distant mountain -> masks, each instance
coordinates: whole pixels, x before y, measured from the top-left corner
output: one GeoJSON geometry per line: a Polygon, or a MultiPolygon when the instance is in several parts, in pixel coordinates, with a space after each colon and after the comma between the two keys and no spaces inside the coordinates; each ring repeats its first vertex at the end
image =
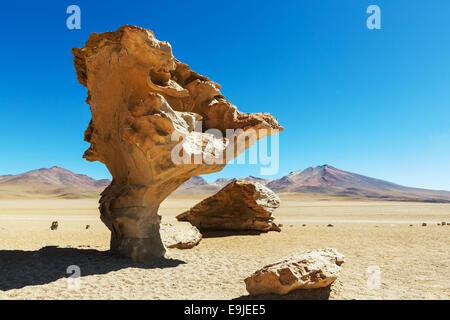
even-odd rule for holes
{"type": "Polygon", "coordinates": [[[199,176],[193,176],[187,181],[178,188],[181,189],[185,189],[202,186],[204,185],[208,185],[208,182],[203,178],[199,176]]]}
{"type": "Polygon", "coordinates": [[[284,176],[284,177],[269,182],[266,186],[271,189],[275,191],[287,190],[288,189],[295,186],[295,182],[288,176],[284,176]]]}
{"type": "Polygon", "coordinates": [[[254,182],[257,182],[261,184],[265,185],[270,182],[270,180],[252,176],[247,176],[249,177],[239,178],[220,178],[210,184],[221,188],[227,185],[233,181],[238,180],[242,180],[254,182]]]}
{"type": "Polygon", "coordinates": [[[83,188],[91,188],[93,189],[104,188],[109,185],[111,181],[107,179],[97,180],[83,174],[78,174],[60,167],[54,166],[50,168],[43,168],[26,172],[18,175],[8,175],[0,176],[0,184],[21,184],[28,183],[61,186],[69,186],[83,188]]]}
{"type": "MultiPolygon", "coordinates": [[[[211,195],[215,193],[233,181],[237,180],[237,178],[220,178],[214,181],[209,183],[204,179],[198,176],[194,176],[186,182],[177,189],[172,195],[179,196],[183,196],[198,195],[207,196],[211,195]]],[[[252,176],[238,179],[243,180],[249,181],[258,182],[264,185],[271,181],[269,180],[252,176]]]]}
{"type": "Polygon", "coordinates": [[[290,193],[313,193],[325,195],[343,197],[364,198],[394,200],[419,201],[436,202],[450,202],[450,192],[406,187],[393,183],[337,169],[329,165],[321,165],[323,166],[310,167],[304,170],[292,172],[287,176],[269,182],[266,186],[271,189],[277,192],[290,193]]]}
{"type": "Polygon", "coordinates": [[[110,180],[106,179],[96,180],[84,174],[77,174],[61,167],[53,166],[55,167],[38,169],[15,175],[4,175],[0,176],[0,198],[46,197],[71,198],[82,198],[86,197],[97,196],[99,192],[109,185],[110,180]]]}
{"type": "Polygon", "coordinates": [[[321,165],[323,166],[311,167],[306,169],[293,172],[283,178],[271,181],[268,185],[269,188],[285,192],[290,192],[301,191],[305,188],[309,187],[310,189],[319,188],[368,188],[386,190],[391,190],[404,189],[405,187],[381,180],[368,177],[361,175],[340,170],[328,165],[321,165]]]}
{"type": "Polygon", "coordinates": [[[225,178],[220,178],[214,181],[215,182],[210,183],[210,185],[214,185],[220,188],[221,188],[227,185],[237,179],[225,178]]]}
{"type": "MultiPolygon", "coordinates": [[[[450,191],[440,191],[406,187],[393,183],[337,169],[329,165],[323,165],[292,172],[288,175],[272,181],[256,177],[240,178],[244,180],[258,182],[279,193],[304,194],[313,197],[330,198],[334,197],[358,199],[372,199],[406,201],[437,202],[450,202],[450,191]]],[[[201,185],[192,185],[174,193],[176,195],[209,195],[216,192],[235,179],[220,178],[213,182],[205,184],[203,180],[201,185]]]]}
{"type": "Polygon", "coordinates": [[[263,185],[269,184],[270,180],[257,177],[252,176],[248,176],[250,177],[242,178],[240,179],[243,180],[254,182],[257,182],[263,185]]]}
{"type": "MultiPolygon", "coordinates": [[[[292,172],[288,175],[276,180],[269,180],[252,176],[239,179],[258,182],[279,193],[294,194],[302,194],[308,197],[360,199],[372,199],[406,201],[437,202],[450,202],[450,192],[406,187],[393,183],[337,169],[329,165],[323,165],[292,172]]],[[[56,167],[44,168],[30,171],[16,175],[6,175],[0,176],[0,198],[75,198],[98,197],[100,192],[111,182],[107,179],[97,180],[82,174],[78,174],[63,168],[56,167]]],[[[202,177],[194,176],[178,188],[172,195],[177,196],[197,196],[206,197],[215,193],[236,179],[226,178],[221,178],[209,183],[202,177]]]]}

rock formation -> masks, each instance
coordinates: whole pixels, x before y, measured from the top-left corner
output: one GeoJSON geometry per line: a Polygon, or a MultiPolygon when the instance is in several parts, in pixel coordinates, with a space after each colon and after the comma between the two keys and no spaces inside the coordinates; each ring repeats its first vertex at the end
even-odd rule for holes
{"type": "Polygon", "coordinates": [[[184,223],[176,225],[168,224],[161,224],[161,228],[160,231],[163,242],[167,248],[189,249],[195,246],[200,242],[202,238],[201,234],[197,228],[189,224],[184,223]]]}
{"type": "Polygon", "coordinates": [[[274,192],[259,183],[241,180],[236,180],[226,186],[214,195],[202,201],[188,211],[177,216],[178,221],[188,221],[201,230],[237,230],[280,231],[279,227],[273,223],[272,213],[280,204],[280,199],[274,192]]]}
{"type": "Polygon", "coordinates": [[[246,289],[251,295],[272,294],[279,294],[283,295],[297,289],[310,289],[327,287],[337,279],[344,261],[344,256],[340,254],[334,249],[322,249],[318,250],[306,251],[289,256],[282,260],[266,266],[256,272],[251,276],[245,279],[246,289]]]}
{"type": "Polygon", "coordinates": [[[174,58],[170,44],[156,39],[152,31],[137,27],[126,25],[113,32],[92,33],[84,47],[72,49],[78,81],[88,89],[87,103],[91,106],[92,119],[85,133],[85,140],[91,144],[83,157],[90,161],[99,161],[105,164],[113,177],[111,184],[103,191],[100,201],[101,219],[111,231],[111,251],[130,256],[135,262],[163,256],[165,251],[159,232],[160,217],[157,213],[160,204],[168,195],[192,176],[220,171],[230,161],[259,139],[282,130],[275,118],[266,113],[243,114],[220,93],[220,85],[193,71],[188,66],[174,58]]]}

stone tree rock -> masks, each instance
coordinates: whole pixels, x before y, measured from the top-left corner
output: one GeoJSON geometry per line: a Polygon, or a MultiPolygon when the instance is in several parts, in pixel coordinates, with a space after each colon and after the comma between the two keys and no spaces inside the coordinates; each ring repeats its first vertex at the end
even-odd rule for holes
{"type": "Polygon", "coordinates": [[[92,119],[85,133],[85,140],[91,144],[83,157],[90,161],[99,161],[105,164],[113,177],[112,183],[103,191],[100,201],[101,219],[111,231],[111,251],[131,257],[135,262],[163,256],[165,251],[159,232],[160,217],[157,213],[160,204],[168,195],[192,176],[220,171],[230,161],[259,139],[282,130],[276,119],[268,113],[243,114],[220,93],[220,85],[193,71],[188,66],[174,58],[170,44],[156,39],[152,31],[137,27],[126,25],[113,32],[92,33],[84,47],[72,49],[78,81],[88,89],[87,103],[91,106],[92,119]]]}
{"type": "Polygon", "coordinates": [[[289,256],[282,260],[266,266],[256,272],[251,276],[245,279],[246,289],[251,295],[272,294],[279,294],[283,295],[297,289],[310,289],[326,287],[336,280],[341,270],[341,266],[344,261],[344,256],[339,253],[334,249],[321,249],[317,250],[306,251],[289,256]]]}
{"type": "Polygon", "coordinates": [[[259,183],[241,180],[235,180],[226,186],[214,195],[202,201],[188,211],[177,216],[178,221],[188,221],[201,230],[237,230],[280,231],[279,227],[273,223],[272,213],[280,204],[280,199],[274,192],[259,183]]]}

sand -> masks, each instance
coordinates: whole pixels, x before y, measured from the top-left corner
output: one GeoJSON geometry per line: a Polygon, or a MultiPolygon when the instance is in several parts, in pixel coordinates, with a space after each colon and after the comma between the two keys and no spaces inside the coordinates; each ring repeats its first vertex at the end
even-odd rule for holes
{"type": "MultiPolygon", "coordinates": [[[[97,200],[0,200],[0,299],[227,299],[246,298],[247,294],[243,280],[257,269],[298,250],[332,247],[347,256],[340,278],[332,286],[328,299],[450,299],[450,293],[450,226],[437,226],[442,221],[450,221],[450,204],[411,203],[406,202],[315,200],[284,196],[281,207],[275,211],[276,221],[283,224],[282,231],[258,235],[247,234],[228,236],[216,233],[207,235],[197,247],[186,250],[172,249],[168,251],[166,260],[145,264],[138,264],[108,254],[109,232],[98,218],[97,200]],[[81,273],[79,290],[68,287],[66,269],[71,265],[79,265],[81,273]],[[381,287],[368,289],[366,270],[374,265],[381,271],[381,287]],[[59,221],[59,228],[55,231],[50,230],[51,221],[59,221]],[[428,227],[422,227],[421,222],[428,222],[428,227]],[[334,227],[327,227],[330,222],[334,227]]],[[[160,210],[164,222],[176,223],[175,216],[198,202],[201,198],[167,199],[160,210]]],[[[283,298],[297,298],[292,295],[283,298]]]]}

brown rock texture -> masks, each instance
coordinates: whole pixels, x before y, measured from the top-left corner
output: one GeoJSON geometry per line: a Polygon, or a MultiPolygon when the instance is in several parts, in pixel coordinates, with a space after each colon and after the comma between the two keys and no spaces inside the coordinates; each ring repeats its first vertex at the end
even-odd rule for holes
{"type": "Polygon", "coordinates": [[[188,211],[177,216],[178,221],[188,221],[201,230],[237,230],[280,231],[280,229],[273,221],[272,213],[280,204],[280,199],[274,192],[259,183],[242,180],[236,180],[226,186],[214,195],[202,201],[188,211]]]}
{"type": "Polygon", "coordinates": [[[100,201],[101,219],[111,231],[111,250],[130,257],[136,261],[143,261],[164,255],[165,251],[159,232],[160,217],[157,213],[160,203],[172,192],[192,176],[220,171],[228,161],[237,156],[258,139],[282,130],[276,119],[267,113],[243,114],[220,93],[220,85],[193,71],[185,64],[174,58],[170,44],[156,39],[152,31],[134,26],[126,25],[113,32],[92,33],[84,47],[72,49],[78,81],[88,89],[87,103],[91,106],[92,119],[85,133],[85,140],[91,144],[83,157],[90,161],[99,161],[105,164],[113,177],[111,184],[103,191],[100,201]],[[227,129],[240,129],[229,135],[227,129]],[[197,124],[201,119],[202,123],[199,129],[197,124]],[[228,156],[221,159],[223,152],[228,156]]]}
{"type": "Polygon", "coordinates": [[[175,225],[169,224],[161,224],[160,232],[163,242],[167,248],[190,249],[197,245],[202,239],[202,235],[197,228],[187,223],[175,225]]]}
{"type": "Polygon", "coordinates": [[[259,270],[249,277],[245,279],[246,288],[250,295],[275,294],[284,295],[294,290],[301,289],[312,289],[326,287],[336,280],[341,270],[341,266],[344,261],[344,256],[339,253],[334,249],[328,248],[301,252],[287,257],[282,260],[266,266],[259,270]]]}

